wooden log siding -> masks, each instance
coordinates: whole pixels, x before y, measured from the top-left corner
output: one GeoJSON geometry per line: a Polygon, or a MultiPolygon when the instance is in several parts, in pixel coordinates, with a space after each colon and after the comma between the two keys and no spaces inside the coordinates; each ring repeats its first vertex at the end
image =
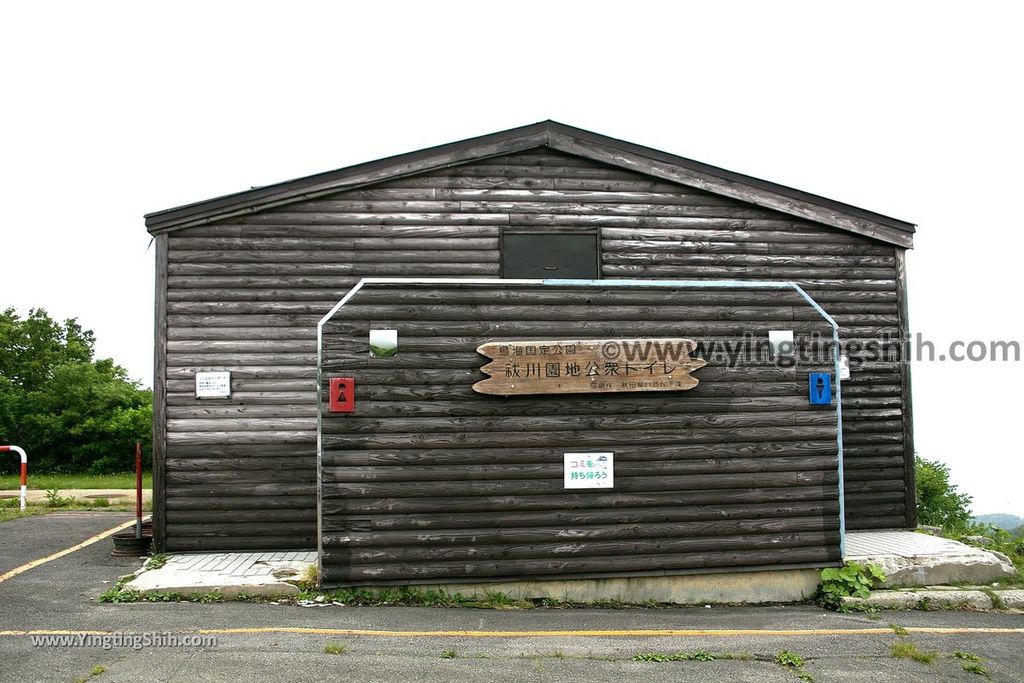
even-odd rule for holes
{"type": "MultiPolygon", "coordinates": [[[[841,323],[843,339],[862,340],[897,331],[905,323],[897,281],[896,246],[697,190],[543,148],[403,178],[215,223],[168,232],[158,282],[161,316],[158,367],[167,370],[156,382],[166,391],[166,425],[157,425],[158,442],[166,429],[164,457],[166,540],[171,549],[261,548],[312,547],[316,533],[309,506],[315,491],[315,324],[361,277],[499,277],[499,239],[502,229],[598,230],[601,240],[603,278],[794,279],[841,323]],[[186,483],[174,477],[182,462],[197,458],[210,473],[236,472],[239,486],[265,486],[268,513],[265,519],[214,484],[186,483]],[[228,401],[196,401],[193,394],[195,371],[232,370],[234,396],[228,401]],[[277,471],[260,464],[288,456],[308,479],[276,490],[277,471]],[[181,516],[185,510],[211,512],[208,528],[195,527],[195,517],[181,516]],[[217,430],[193,429],[193,419],[216,420],[217,430]],[[290,510],[288,535],[262,524],[281,523],[290,510]],[[252,465],[239,469],[239,457],[252,465]]],[[[846,406],[847,520],[849,528],[904,527],[913,508],[908,476],[890,477],[897,458],[910,462],[909,428],[904,426],[908,396],[901,365],[878,362],[855,368],[845,388],[846,406]]],[[[558,325],[536,321],[522,329],[546,335],[558,325]]],[[[663,334],[655,321],[637,323],[637,332],[663,334]]],[[[708,320],[702,333],[728,329],[724,321],[708,320]]],[[[451,337],[466,336],[461,322],[446,326],[451,337]]],[[[712,292],[709,301],[729,302],[728,293],[712,292]]],[[[609,325],[593,320],[586,332],[605,330],[609,325]]],[[[413,333],[428,345],[433,333],[413,333]]],[[[430,330],[434,322],[422,322],[417,329],[430,330]]]]}
{"type": "Polygon", "coordinates": [[[479,284],[429,285],[367,283],[322,326],[321,511],[323,581],[334,585],[703,571],[826,564],[839,561],[838,449],[836,408],[808,406],[807,372],[832,369],[831,326],[796,290],[639,287],[575,288],[562,286],[479,284]],[[751,331],[766,346],[768,329],[798,329],[797,345],[823,355],[793,368],[747,364],[729,368],[722,358],[692,373],[701,382],[689,391],[543,395],[500,397],[467,391],[489,360],[474,350],[485,342],[538,339],[630,338],[640,323],[653,321],[699,343],[724,338],[693,333],[709,323],[729,321],[728,341],[745,346],[742,357],[758,358],[752,343],[741,334],[751,331]],[[615,489],[563,489],[563,452],[614,451],[615,489]],[[349,415],[325,411],[330,376],[355,377],[357,410],[349,415]],[[397,328],[400,352],[393,358],[369,356],[369,329],[397,328]],[[547,326],[542,338],[523,330],[538,322],[547,326]],[[589,321],[601,321],[601,335],[586,326],[589,321]]]}

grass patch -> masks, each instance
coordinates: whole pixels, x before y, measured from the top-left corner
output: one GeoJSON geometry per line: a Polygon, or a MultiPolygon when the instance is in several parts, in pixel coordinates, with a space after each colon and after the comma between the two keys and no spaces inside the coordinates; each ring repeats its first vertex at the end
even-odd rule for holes
{"type": "Polygon", "coordinates": [[[989,587],[984,587],[980,589],[991,601],[992,608],[1000,610],[1006,610],[1007,606],[998,593],[989,587]]]}
{"type": "Polygon", "coordinates": [[[140,601],[143,596],[137,591],[119,585],[107,590],[99,596],[98,601],[104,603],[112,603],[116,604],[136,602],[140,601]]]}
{"type": "MultiPolygon", "coordinates": [[[[135,472],[102,475],[84,474],[30,474],[27,483],[29,489],[39,490],[64,489],[135,489],[135,472]]],[[[20,475],[0,475],[0,490],[20,490],[20,475]]],[[[152,474],[148,472],[143,472],[143,488],[152,488],[152,474]]]]}
{"type": "Polygon", "coordinates": [[[975,663],[968,663],[966,662],[962,664],[962,670],[967,673],[971,673],[988,677],[989,673],[981,664],[975,663]]]}
{"type": "Polygon", "coordinates": [[[504,593],[498,592],[488,592],[483,595],[467,596],[457,593],[452,594],[443,591],[423,590],[407,587],[371,589],[346,588],[328,591],[304,590],[300,592],[298,600],[314,600],[323,596],[322,602],[335,602],[346,605],[359,606],[387,606],[462,607],[492,609],[531,609],[535,605],[529,601],[516,599],[504,593]]]}
{"type": "Polygon", "coordinates": [[[899,625],[895,624],[890,624],[889,626],[897,636],[905,637],[909,635],[909,631],[905,628],[899,625]]]}
{"type": "Polygon", "coordinates": [[[938,658],[938,653],[933,651],[924,651],[910,641],[899,641],[891,646],[890,650],[891,656],[895,658],[908,659],[926,664],[931,664],[938,658]]]}
{"type": "MultiPolygon", "coordinates": [[[[43,514],[47,513],[49,510],[43,507],[37,506],[27,506],[26,511],[21,513],[17,499],[14,506],[0,506],[0,523],[11,520],[43,514]]],[[[2,503],[7,501],[0,501],[2,503]]]]}
{"type": "Polygon", "coordinates": [[[983,676],[987,678],[989,673],[982,664],[983,660],[980,656],[968,652],[960,651],[953,651],[952,656],[961,663],[961,667],[964,672],[983,676]]]}
{"type": "MultiPolygon", "coordinates": [[[[57,495],[59,506],[51,506],[48,501],[36,501],[28,502],[25,513],[20,511],[20,500],[16,498],[0,498],[0,522],[36,515],[45,514],[57,509],[75,511],[134,511],[134,502],[127,501],[123,503],[103,505],[93,501],[67,499],[57,495]]],[[[147,503],[144,507],[144,511],[151,511],[151,504],[147,503]]]]}
{"type": "Polygon", "coordinates": [[[601,599],[591,602],[561,601],[550,598],[520,599],[499,591],[489,591],[479,595],[467,595],[434,590],[423,590],[413,587],[388,587],[376,589],[343,588],[327,590],[318,590],[311,583],[312,573],[294,582],[302,589],[297,600],[316,600],[320,602],[334,602],[349,606],[404,606],[497,609],[531,609],[536,608],[559,609],[584,608],[622,609],[633,608],[660,608],[664,606],[653,600],[631,603],[617,600],[601,599]]]}
{"type": "Polygon", "coordinates": [[[296,582],[299,587],[309,590],[315,589],[319,582],[319,571],[316,563],[307,565],[302,574],[296,582]]]}
{"type": "Polygon", "coordinates": [[[828,608],[840,613],[861,613],[866,615],[868,619],[877,620],[881,618],[879,613],[882,609],[881,607],[868,603],[853,604],[841,603],[832,608],[818,601],[819,606],[828,608]]]}
{"type": "Polygon", "coordinates": [[[638,653],[631,658],[632,661],[643,662],[652,662],[659,663],[664,662],[695,661],[736,660],[747,661],[752,659],[752,655],[745,653],[715,653],[705,650],[698,650],[691,652],[677,652],[673,653],[651,652],[638,653]]]}
{"type": "Polygon", "coordinates": [[[157,553],[149,558],[143,567],[147,570],[154,570],[163,567],[167,562],[168,558],[166,554],[162,553],[157,553]]]}
{"type": "Polygon", "coordinates": [[[86,676],[79,677],[76,679],[76,683],[85,683],[103,674],[108,668],[104,665],[97,664],[92,667],[86,676]]]}
{"type": "Polygon", "coordinates": [[[98,599],[99,602],[119,604],[124,603],[149,602],[189,602],[205,604],[225,601],[223,595],[217,591],[184,594],[176,592],[152,592],[144,594],[125,586],[126,581],[119,581],[117,585],[101,594],[98,599]]]}
{"type": "Polygon", "coordinates": [[[929,595],[919,599],[915,604],[914,609],[922,611],[938,611],[942,610],[951,611],[959,610],[976,611],[976,607],[971,600],[967,599],[956,600],[956,601],[945,599],[932,599],[929,595]]]}
{"type": "Polygon", "coordinates": [[[454,659],[459,657],[456,651],[452,649],[446,649],[441,652],[440,658],[445,659],[454,659]]]}
{"type": "Polygon", "coordinates": [[[493,609],[529,609],[536,606],[530,601],[513,598],[507,594],[499,591],[486,591],[482,598],[476,597],[477,607],[493,609]]]}
{"type": "Polygon", "coordinates": [[[330,642],[325,645],[323,649],[324,653],[328,654],[335,655],[345,654],[348,650],[347,646],[340,643],[330,642]]]}

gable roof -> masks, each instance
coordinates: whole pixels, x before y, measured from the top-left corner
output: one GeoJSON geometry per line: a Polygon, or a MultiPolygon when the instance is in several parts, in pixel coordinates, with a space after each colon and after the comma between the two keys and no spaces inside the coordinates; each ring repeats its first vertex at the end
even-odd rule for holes
{"type": "Polygon", "coordinates": [[[713,193],[908,248],[912,247],[915,228],[913,224],[840,202],[661,151],[609,137],[549,120],[525,126],[288,181],[148,214],[144,217],[148,231],[157,234],[253,213],[287,204],[464,163],[544,147],[713,193]]]}

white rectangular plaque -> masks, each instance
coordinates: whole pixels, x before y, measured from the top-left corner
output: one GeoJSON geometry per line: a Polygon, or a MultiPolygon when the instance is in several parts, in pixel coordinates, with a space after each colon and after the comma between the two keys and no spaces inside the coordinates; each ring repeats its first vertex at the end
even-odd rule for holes
{"type": "Polygon", "coordinates": [[[792,356],[795,350],[794,341],[794,333],[790,330],[771,330],[768,334],[774,357],[787,356],[792,356]]]}
{"type": "Polygon", "coordinates": [[[590,453],[564,453],[564,489],[592,488],[606,489],[614,487],[614,471],[613,460],[614,454],[610,452],[594,452],[590,453]]]}
{"type": "Polygon", "coordinates": [[[841,380],[849,380],[851,375],[850,371],[849,358],[845,355],[840,355],[840,369],[839,374],[841,380]]]}
{"type": "Polygon", "coordinates": [[[196,398],[230,398],[231,392],[230,372],[197,372],[195,378],[195,392],[196,398]]]}

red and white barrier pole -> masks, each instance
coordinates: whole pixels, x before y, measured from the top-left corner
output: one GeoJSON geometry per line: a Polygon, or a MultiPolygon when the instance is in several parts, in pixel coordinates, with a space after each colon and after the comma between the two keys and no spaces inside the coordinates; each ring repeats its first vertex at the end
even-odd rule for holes
{"type": "Polygon", "coordinates": [[[27,454],[23,449],[17,446],[7,445],[0,445],[0,452],[16,452],[20,457],[21,464],[20,475],[20,509],[23,513],[26,509],[27,483],[27,454]]]}

